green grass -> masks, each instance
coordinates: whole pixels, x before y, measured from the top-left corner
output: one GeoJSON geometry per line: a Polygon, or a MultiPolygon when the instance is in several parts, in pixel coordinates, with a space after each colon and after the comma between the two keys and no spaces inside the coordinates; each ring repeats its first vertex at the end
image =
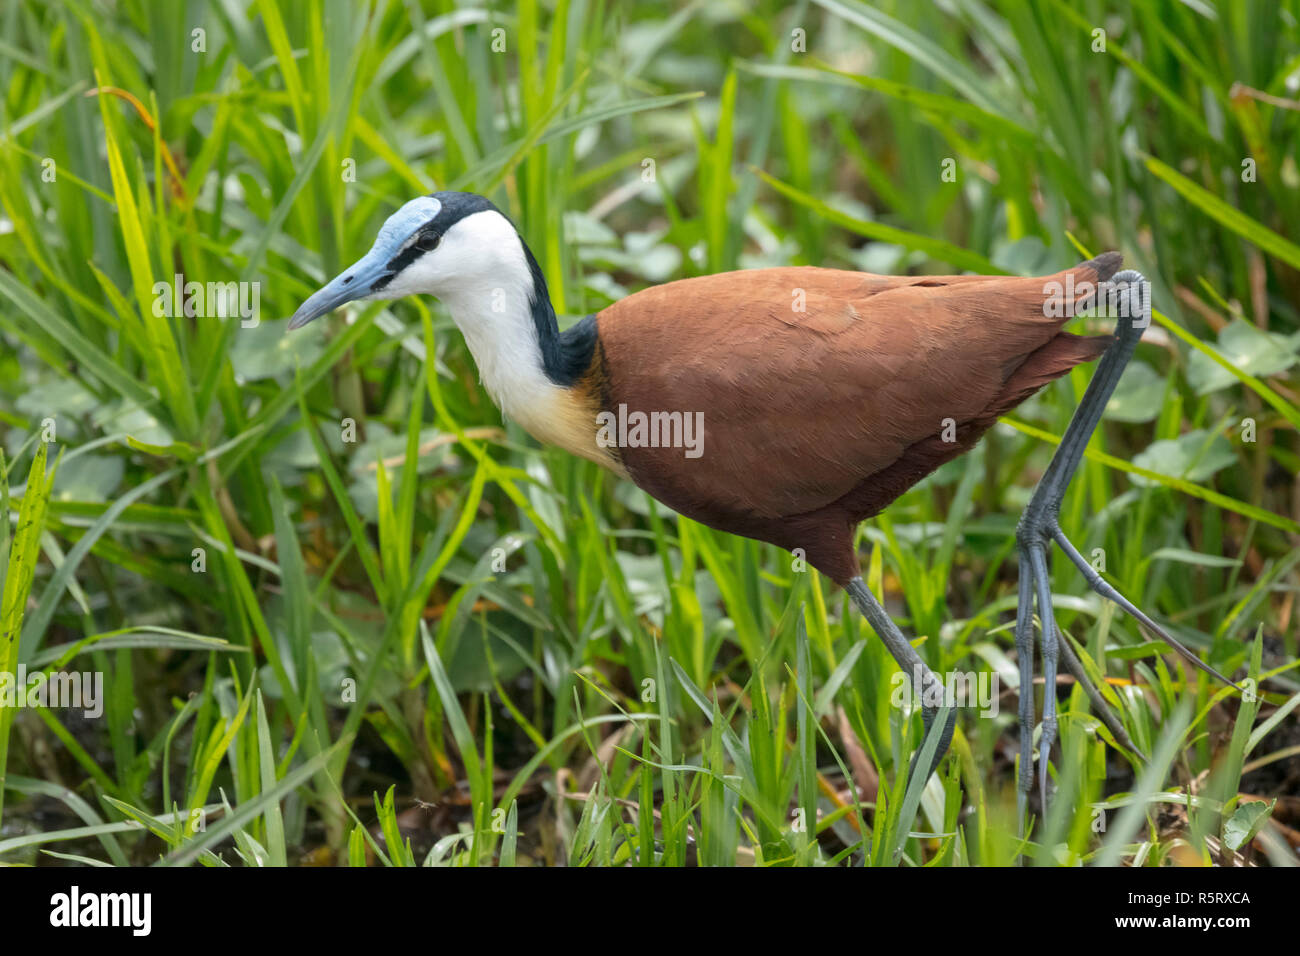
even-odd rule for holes
{"type": "Polygon", "coordinates": [[[438,3],[53,1],[4,4],[0,22],[0,428],[2,432],[0,667],[103,673],[103,716],[56,708],[0,709],[0,862],[261,865],[940,865],[1206,864],[1295,862],[1296,803],[1300,422],[1298,3],[1134,1],[1122,17],[1100,2],[957,0],[934,11],[910,2],[608,4],[579,0],[486,9],[438,3]],[[480,190],[513,216],[541,263],[563,323],[654,282],[734,268],[808,263],[881,272],[1051,272],[1110,247],[1153,281],[1156,318],[1063,505],[1063,528],[1116,585],[1222,671],[1251,681],[1252,696],[1217,687],[1091,595],[1067,561],[1053,564],[1057,615],[1148,762],[1125,757],[1076,686],[1062,684],[1054,801],[1020,841],[1015,818],[1014,523],[1088,381],[1081,368],[1020,408],[969,456],[942,469],[861,530],[864,572],[935,670],[998,674],[1003,688],[995,717],[964,708],[951,755],[925,787],[907,779],[908,758],[927,741],[893,701],[894,662],[836,588],[780,551],[675,518],[627,483],[503,426],[450,319],[434,300],[365,305],[289,338],[283,322],[305,296],[368,248],[380,221],[402,201],[435,187],[480,190]],[[154,314],[154,284],[179,273],[196,282],[259,282],[261,322],[154,314]]]}

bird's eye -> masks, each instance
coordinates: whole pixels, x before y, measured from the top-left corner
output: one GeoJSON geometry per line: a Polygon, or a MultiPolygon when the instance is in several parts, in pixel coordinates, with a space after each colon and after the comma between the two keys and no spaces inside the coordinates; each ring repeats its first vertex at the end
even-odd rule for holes
{"type": "Polygon", "coordinates": [[[427,233],[420,236],[416,243],[417,248],[425,252],[434,250],[440,243],[440,235],[433,233],[427,233]]]}

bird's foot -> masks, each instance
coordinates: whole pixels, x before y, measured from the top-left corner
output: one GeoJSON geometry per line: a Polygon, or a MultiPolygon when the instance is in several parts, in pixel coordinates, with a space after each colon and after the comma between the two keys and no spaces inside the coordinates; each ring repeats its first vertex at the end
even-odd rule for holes
{"type": "Polygon", "coordinates": [[[1144,761],[1145,757],[1126,732],[1117,715],[1106,702],[1054,620],[1047,555],[1053,541],[1080,571],[1092,590],[1115,604],[1198,668],[1227,685],[1236,686],[1172,636],[1108,582],[1086,560],[1060,528],[1054,508],[1032,499],[1017,529],[1017,548],[1020,561],[1020,588],[1016,632],[1016,643],[1020,680],[1020,769],[1018,779],[1018,810],[1023,837],[1028,792],[1033,784],[1032,760],[1033,710],[1033,605],[1037,604],[1045,685],[1042,726],[1038,749],[1040,798],[1045,812],[1048,802],[1048,757],[1056,735],[1056,678],[1058,659],[1063,662],[1090,700],[1099,719],[1106,725],[1117,744],[1144,761]]]}

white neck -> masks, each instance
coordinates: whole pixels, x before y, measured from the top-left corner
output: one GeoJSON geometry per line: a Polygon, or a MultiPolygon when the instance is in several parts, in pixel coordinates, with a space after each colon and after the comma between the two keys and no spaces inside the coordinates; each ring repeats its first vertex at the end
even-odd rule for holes
{"type": "Polygon", "coordinates": [[[443,274],[434,288],[464,336],[478,369],[483,385],[501,412],[542,442],[553,444],[605,464],[607,457],[594,448],[595,420],[579,405],[572,390],[553,383],[544,370],[539,334],[529,302],[535,287],[521,239],[508,220],[493,211],[471,215],[451,227],[443,241],[443,255],[435,257],[443,274]]]}
{"type": "Polygon", "coordinates": [[[528,287],[503,281],[490,291],[490,298],[485,301],[483,293],[442,295],[442,299],[462,333],[478,368],[481,380],[490,397],[506,416],[525,425],[531,408],[541,395],[558,388],[544,372],[538,335],[528,302],[528,287]]]}

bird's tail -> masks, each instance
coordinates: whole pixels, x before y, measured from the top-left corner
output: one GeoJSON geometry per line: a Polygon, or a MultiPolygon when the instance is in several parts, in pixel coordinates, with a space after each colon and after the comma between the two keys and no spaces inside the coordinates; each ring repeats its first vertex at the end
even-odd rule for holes
{"type": "Polygon", "coordinates": [[[1123,257],[1119,251],[1109,251],[1046,279],[1044,283],[1044,296],[1059,296],[1059,301],[1045,303],[1045,314],[1056,314],[1063,321],[1093,305],[1100,286],[1109,282],[1122,265],[1123,257]]]}
{"type": "Polygon", "coordinates": [[[1047,343],[1029,355],[1007,382],[1000,397],[1002,409],[998,414],[1002,414],[1019,404],[1040,388],[1060,377],[1077,365],[1097,360],[1115,340],[1111,334],[1082,336],[1061,331],[1047,343]]]}
{"type": "Polygon", "coordinates": [[[1119,269],[1122,264],[1123,258],[1122,253],[1113,250],[1102,253],[1095,257],[1082,263],[1070,270],[1065,270],[1075,274],[1076,281],[1082,278],[1089,278],[1093,281],[1109,281],[1119,269]]]}
{"type": "MultiPolygon", "coordinates": [[[[1099,358],[1116,339],[1110,334],[1084,336],[1060,331],[1043,345],[1031,353],[1010,373],[994,407],[991,411],[994,417],[1010,411],[1039,389],[1065,374],[1073,367],[1099,358]]],[[[1122,263],[1122,255],[1112,250],[1044,280],[1045,314],[1057,318],[1062,325],[1073,315],[1092,306],[1101,285],[1109,281],[1122,263]],[[1062,297],[1063,301],[1053,303],[1047,301],[1053,295],[1062,297]]]]}

